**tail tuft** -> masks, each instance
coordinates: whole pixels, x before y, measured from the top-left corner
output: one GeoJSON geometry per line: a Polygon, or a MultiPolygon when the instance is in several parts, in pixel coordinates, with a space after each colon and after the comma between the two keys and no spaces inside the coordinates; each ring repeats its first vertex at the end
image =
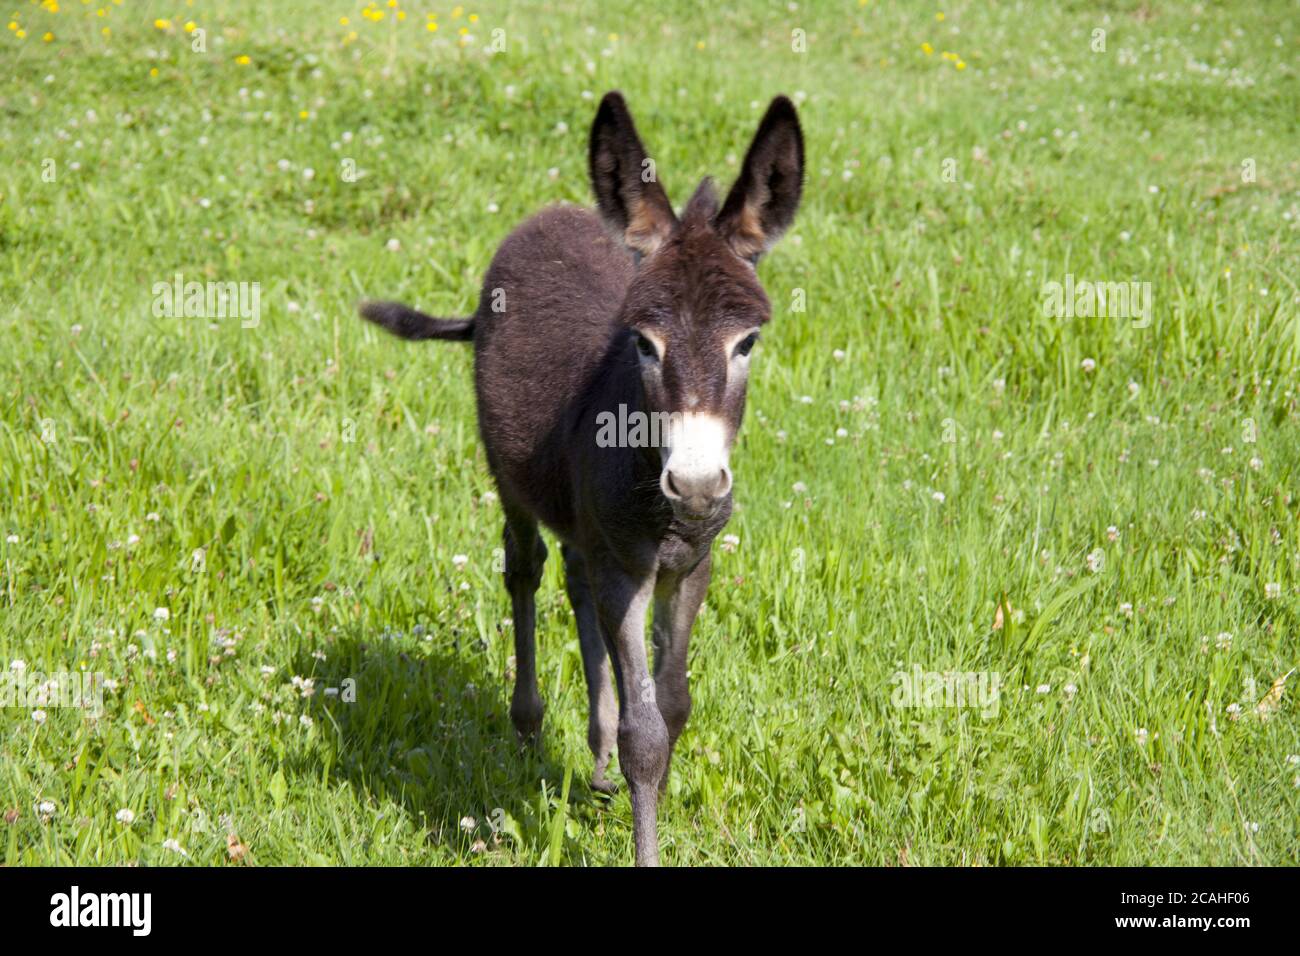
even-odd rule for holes
{"type": "Polygon", "coordinates": [[[473,339],[474,317],[449,319],[433,317],[402,304],[391,302],[365,302],[358,308],[362,317],[394,334],[406,339],[415,340],[433,339],[457,341],[467,341],[473,339]]]}

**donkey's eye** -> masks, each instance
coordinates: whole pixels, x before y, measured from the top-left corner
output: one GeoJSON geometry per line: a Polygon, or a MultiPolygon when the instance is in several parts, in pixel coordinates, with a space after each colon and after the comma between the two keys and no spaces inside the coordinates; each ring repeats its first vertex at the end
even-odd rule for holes
{"type": "Polygon", "coordinates": [[[736,346],[734,351],[734,355],[739,356],[748,356],[757,342],[759,337],[758,332],[753,332],[740,341],[736,346]]]}
{"type": "Polygon", "coordinates": [[[649,338],[637,332],[636,337],[636,346],[639,354],[644,357],[654,359],[658,359],[658,354],[654,345],[649,338]]]}

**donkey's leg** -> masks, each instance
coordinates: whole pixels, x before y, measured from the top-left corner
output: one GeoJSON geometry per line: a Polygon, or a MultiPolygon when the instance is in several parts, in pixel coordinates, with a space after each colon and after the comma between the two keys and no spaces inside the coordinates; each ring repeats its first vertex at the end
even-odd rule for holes
{"type": "Polygon", "coordinates": [[[505,555],[504,581],[511,598],[515,637],[516,677],[510,710],[511,719],[521,740],[536,742],[540,737],[544,708],[538,691],[535,652],[535,593],[539,585],[547,552],[534,519],[518,510],[507,508],[503,539],[505,555]]]}
{"type": "Polygon", "coordinates": [[[606,777],[606,772],[616,741],[618,715],[609,670],[609,654],[601,632],[590,590],[586,562],[582,555],[569,545],[562,545],[562,551],[565,567],[567,593],[574,613],[583,662],[589,701],[588,726],[588,742],[594,756],[595,764],[591,782],[591,788],[608,794],[617,789],[606,777]]]}
{"type": "Polygon", "coordinates": [[[667,788],[669,767],[673,750],[692,709],[686,672],[689,641],[693,623],[706,594],[711,576],[711,555],[707,553],[692,570],[678,576],[661,578],[656,585],[653,632],[656,698],[667,728],[669,739],[668,759],[659,786],[661,792],[667,788]]]}
{"type": "Polygon", "coordinates": [[[653,592],[653,572],[640,579],[624,572],[610,556],[589,558],[588,565],[602,635],[610,649],[619,696],[617,735],[619,764],[628,783],[632,806],[636,865],[657,867],[659,860],[656,820],[659,781],[663,775],[668,756],[668,731],[655,699],[655,684],[649,675],[645,644],[645,617],[653,592]]]}

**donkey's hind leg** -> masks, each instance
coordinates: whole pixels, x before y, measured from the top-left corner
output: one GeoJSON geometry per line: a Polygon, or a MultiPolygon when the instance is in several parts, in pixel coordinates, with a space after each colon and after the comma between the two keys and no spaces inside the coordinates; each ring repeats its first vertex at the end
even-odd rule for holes
{"type": "Polygon", "coordinates": [[[521,741],[538,743],[545,708],[538,692],[535,649],[535,593],[540,583],[547,550],[533,518],[518,510],[507,507],[503,539],[505,556],[504,581],[511,598],[515,637],[516,676],[510,711],[511,718],[521,741]]]}
{"type": "Polygon", "coordinates": [[[567,593],[574,613],[583,662],[589,702],[587,739],[595,760],[591,789],[606,793],[613,793],[617,786],[606,778],[606,771],[617,742],[618,713],[610,676],[608,650],[600,629],[589,586],[585,558],[569,545],[562,545],[562,551],[565,568],[567,593]]]}

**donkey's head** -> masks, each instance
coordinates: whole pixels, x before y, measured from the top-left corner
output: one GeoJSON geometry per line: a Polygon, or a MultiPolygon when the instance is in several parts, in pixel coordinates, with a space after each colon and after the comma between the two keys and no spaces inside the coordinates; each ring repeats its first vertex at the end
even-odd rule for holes
{"type": "Polygon", "coordinates": [[[590,134],[589,167],[600,214],[639,264],[622,306],[621,317],[628,330],[629,361],[638,362],[648,413],[668,416],[668,429],[660,431],[661,489],[681,518],[704,519],[714,515],[733,487],[728,455],[743,416],[750,354],[772,310],[755,271],[757,261],[793,221],[802,189],[804,153],[802,136],[794,104],[782,95],[772,101],[748,150],[740,174],[720,208],[710,179],[702,182],[678,219],[640,140],[621,94],[611,91],[602,100],[590,134]]]}

